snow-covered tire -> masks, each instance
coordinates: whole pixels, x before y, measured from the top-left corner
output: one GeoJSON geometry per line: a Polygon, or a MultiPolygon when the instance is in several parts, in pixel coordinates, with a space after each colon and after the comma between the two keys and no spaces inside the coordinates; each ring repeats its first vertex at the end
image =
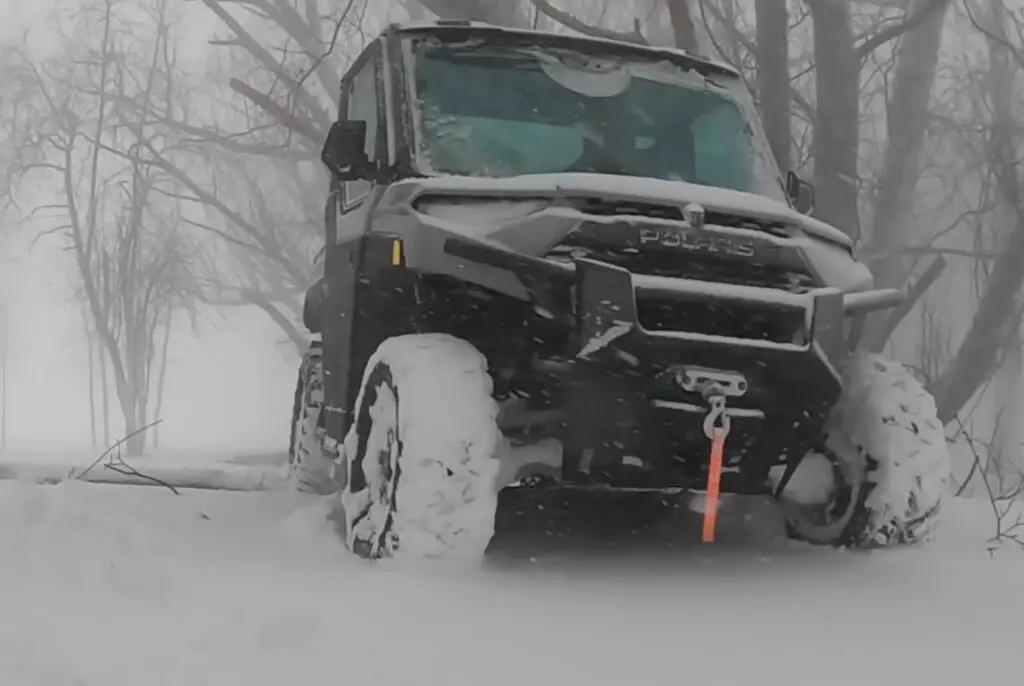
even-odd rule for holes
{"type": "Polygon", "coordinates": [[[302,358],[294,398],[289,449],[288,482],[291,487],[302,492],[323,495],[335,492],[338,486],[334,479],[334,455],[325,448],[325,430],[320,421],[324,397],[321,347],[318,342],[313,342],[302,358]]]}
{"type": "Polygon", "coordinates": [[[497,504],[499,462],[496,456],[501,436],[497,423],[498,407],[492,396],[492,382],[485,357],[467,342],[444,334],[418,334],[391,338],[382,343],[366,365],[350,429],[343,444],[347,474],[341,500],[345,515],[346,544],[350,550],[362,558],[481,558],[493,536],[497,504]]]}
{"type": "Polygon", "coordinates": [[[844,391],[828,421],[824,453],[836,464],[837,480],[843,487],[841,515],[825,526],[807,521],[805,508],[783,503],[782,509],[792,537],[812,543],[852,548],[873,548],[920,543],[927,540],[937,519],[950,482],[951,463],[942,423],[938,418],[934,398],[905,366],[876,355],[858,354],[851,360],[844,376],[844,391]]]}

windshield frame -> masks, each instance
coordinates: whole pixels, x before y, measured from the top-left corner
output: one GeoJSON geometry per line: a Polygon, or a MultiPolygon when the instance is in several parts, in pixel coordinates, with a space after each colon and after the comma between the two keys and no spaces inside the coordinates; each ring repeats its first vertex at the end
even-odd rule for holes
{"type": "MultiPolygon", "coordinates": [[[[415,174],[425,177],[448,177],[456,174],[434,170],[425,151],[417,87],[417,49],[424,43],[434,43],[442,46],[463,47],[474,45],[486,45],[495,49],[571,51],[594,57],[610,56],[635,60],[646,65],[666,61],[679,68],[699,73],[736,105],[750,131],[756,186],[747,192],[792,206],[791,200],[786,191],[785,181],[773,154],[752,98],[743,81],[732,69],[715,63],[693,58],[680,51],[639,46],[607,40],[539,32],[473,27],[432,27],[428,29],[407,29],[398,32],[401,57],[405,74],[404,95],[409,105],[406,123],[408,127],[409,162],[415,174]]],[[[497,181],[502,177],[490,177],[497,181]]]]}

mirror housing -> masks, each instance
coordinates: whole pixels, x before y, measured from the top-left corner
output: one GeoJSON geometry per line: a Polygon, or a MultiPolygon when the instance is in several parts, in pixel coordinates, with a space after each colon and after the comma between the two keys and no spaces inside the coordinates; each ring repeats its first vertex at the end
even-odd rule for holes
{"type": "Polygon", "coordinates": [[[811,214],[815,208],[815,189],[812,184],[804,180],[792,171],[788,171],[786,179],[786,192],[795,209],[803,214],[811,214]]]}
{"type": "Polygon", "coordinates": [[[331,126],[321,152],[321,162],[341,181],[351,181],[367,179],[372,173],[371,165],[365,150],[367,131],[367,122],[347,120],[345,121],[335,121],[331,126]]]}

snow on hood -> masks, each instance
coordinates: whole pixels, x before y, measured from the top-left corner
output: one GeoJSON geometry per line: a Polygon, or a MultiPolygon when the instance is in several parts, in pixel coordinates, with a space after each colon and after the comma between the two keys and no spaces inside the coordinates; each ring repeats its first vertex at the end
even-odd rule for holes
{"type": "Polygon", "coordinates": [[[460,192],[482,195],[514,194],[519,195],[540,195],[561,194],[584,195],[594,194],[604,197],[678,205],[695,202],[710,210],[726,213],[734,213],[790,223],[821,239],[852,247],[851,239],[835,227],[802,214],[785,204],[767,197],[751,193],[678,181],[588,173],[555,173],[551,174],[535,174],[506,178],[473,177],[452,175],[412,179],[401,183],[414,184],[427,191],[460,192]]]}

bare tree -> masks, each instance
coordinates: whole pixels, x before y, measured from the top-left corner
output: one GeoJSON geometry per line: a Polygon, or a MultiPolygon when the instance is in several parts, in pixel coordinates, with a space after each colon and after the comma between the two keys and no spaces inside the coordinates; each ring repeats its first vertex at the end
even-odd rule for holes
{"type": "Polygon", "coordinates": [[[860,64],[855,51],[851,4],[832,0],[807,0],[814,23],[815,86],[816,98],[812,154],[818,191],[818,215],[853,236],[859,233],[858,188],[860,64]]]}
{"type": "MultiPolygon", "coordinates": [[[[946,0],[915,0],[903,3],[863,3],[870,6],[862,13],[854,3],[808,0],[813,27],[814,44],[805,65],[788,84],[780,82],[785,72],[776,65],[772,74],[758,72],[761,98],[787,93],[793,98],[793,122],[805,121],[813,143],[810,156],[819,190],[819,215],[859,237],[860,206],[870,206],[873,220],[866,250],[880,283],[901,286],[912,269],[903,256],[914,241],[914,201],[920,189],[922,159],[934,86],[942,48],[941,37],[951,3],[946,0]],[[865,90],[881,82],[886,126],[867,140],[880,150],[878,182],[865,184],[862,156],[867,146],[861,136],[872,115],[868,107],[875,96],[865,90]],[[806,73],[813,74],[817,102],[812,104],[795,84],[806,73]],[[873,67],[876,75],[864,75],[864,67],[872,64],[872,54],[894,43],[890,55],[873,67]]],[[[944,421],[950,421],[983,386],[1007,340],[1005,327],[1018,316],[1013,296],[1020,290],[1014,265],[1021,263],[1012,238],[1003,243],[1008,249],[993,265],[972,327],[932,385],[944,421]]],[[[713,0],[707,0],[700,5],[716,22],[715,27],[748,55],[758,55],[756,43],[726,19],[725,11],[713,0]]],[[[795,27],[802,22],[802,16],[790,22],[791,45],[795,27]]],[[[778,24],[779,18],[762,11],[762,17],[778,24]]],[[[883,327],[892,332],[893,327],[878,321],[874,332],[883,327]]],[[[948,166],[950,159],[935,161],[948,166]]],[[[964,126],[979,126],[977,120],[964,126]]]]}
{"type": "MultiPolygon", "coordinates": [[[[989,72],[988,87],[993,119],[991,135],[991,158],[995,161],[996,205],[993,217],[1000,242],[1006,241],[1022,217],[1021,178],[1017,152],[1020,148],[1020,137],[1016,121],[1015,102],[1017,74],[1007,33],[1008,19],[1006,9],[1000,2],[990,3],[984,18],[991,34],[986,36],[989,55],[989,72]]],[[[1008,323],[1007,340],[992,388],[998,405],[996,424],[987,462],[995,467],[998,493],[1005,493],[1010,489],[1020,490],[1022,485],[1024,432],[1018,419],[1024,414],[1024,397],[1021,392],[1024,381],[1024,362],[1018,309],[1018,316],[1008,323]]]]}
{"type": "Polygon", "coordinates": [[[991,13],[1001,21],[986,20],[977,9],[968,9],[973,24],[990,42],[991,63],[989,95],[993,116],[989,154],[994,163],[995,177],[1002,205],[1008,212],[1010,227],[996,252],[998,256],[993,264],[970,328],[947,369],[934,385],[942,418],[948,421],[976,393],[996,365],[1007,342],[1016,339],[1022,308],[1020,293],[1024,280],[1024,213],[1021,208],[1021,180],[1018,168],[1019,148],[1016,132],[1013,92],[1017,74],[1024,66],[1024,47],[1009,40],[1011,30],[1024,35],[1024,18],[1014,19],[1001,0],[993,0],[991,13]]]}
{"type": "Polygon", "coordinates": [[[884,165],[879,180],[873,210],[874,220],[867,252],[883,256],[872,266],[881,286],[900,286],[906,280],[906,266],[902,264],[900,249],[911,243],[905,229],[911,216],[920,168],[920,158],[927,126],[930,100],[938,67],[943,25],[950,3],[930,0],[914,0],[912,13],[926,16],[916,29],[908,32],[899,45],[891,96],[887,108],[887,142],[884,165]]]}
{"type": "Polygon", "coordinates": [[[205,260],[203,298],[218,305],[252,305],[262,310],[300,350],[307,344],[299,326],[302,295],[312,281],[313,257],[322,246],[323,189],[328,182],[318,161],[319,148],[334,114],[342,68],[355,53],[342,46],[359,46],[365,41],[367,0],[336,2],[279,0],[200,0],[226,31],[212,43],[222,49],[218,66],[227,66],[231,72],[223,78],[231,90],[225,95],[208,94],[207,114],[185,116],[152,102],[143,113],[138,100],[108,92],[106,96],[125,110],[144,117],[178,143],[171,153],[146,143],[148,162],[180,186],[179,200],[200,209],[182,221],[217,238],[220,245],[215,259],[205,260]]]}
{"type": "MultiPolygon", "coordinates": [[[[7,172],[12,189],[43,172],[60,182],[60,200],[35,207],[34,214],[47,210],[60,222],[52,231],[64,236],[79,271],[81,294],[113,378],[114,388],[128,434],[147,424],[158,329],[170,310],[187,303],[189,290],[188,241],[180,231],[173,183],[147,160],[148,123],[142,118],[134,117],[107,97],[108,90],[143,103],[177,98],[175,56],[165,0],[118,14],[125,4],[108,0],[86,7],[73,18],[79,36],[99,30],[101,45],[71,42],[67,53],[49,61],[35,61],[25,50],[13,50],[7,75],[18,87],[17,109],[8,118],[15,153],[7,172]],[[138,26],[138,9],[144,9],[150,20],[147,27],[138,26]],[[151,31],[150,42],[137,33],[145,27],[151,31]]],[[[144,435],[137,432],[127,447],[133,455],[144,451],[144,435]]]]}
{"type": "Polygon", "coordinates": [[[757,0],[755,7],[757,32],[756,39],[758,72],[758,93],[763,123],[772,149],[781,170],[788,171],[792,168],[792,151],[790,74],[788,25],[789,15],[787,3],[776,0],[757,0]]]}
{"type": "Polygon", "coordinates": [[[315,191],[327,186],[316,163],[277,160],[272,170],[257,160],[231,154],[219,154],[205,146],[198,159],[207,159],[211,183],[196,183],[194,171],[190,175],[179,167],[174,170],[190,193],[190,198],[210,209],[212,216],[203,225],[193,219],[189,222],[222,238],[224,244],[223,257],[209,263],[205,271],[208,301],[220,305],[252,305],[263,311],[300,350],[306,346],[306,340],[300,329],[302,300],[306,289],[312,281],[312,266],[316,255],[323,246],[322,222],[324,201],[315,191]],[[213,181],[218,175],[231,181],[213,181]]]}

